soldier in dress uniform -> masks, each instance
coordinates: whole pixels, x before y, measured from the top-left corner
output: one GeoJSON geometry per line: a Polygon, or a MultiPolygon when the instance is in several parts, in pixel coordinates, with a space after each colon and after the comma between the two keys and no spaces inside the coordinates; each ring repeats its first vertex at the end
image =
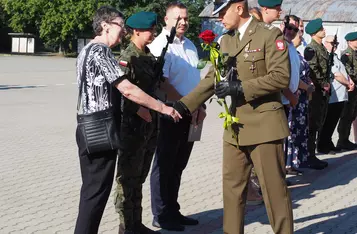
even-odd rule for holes
{"type": "Polygon", "coordinates": [[[223,190],[224,214],[223,231],[227,234],[244,234],[244,211],[250,174],[253,164],[260,182],[268,216],[274,233],[293,234],[293,220],[290,193],[285,183],[285,163],[283,147],[283,139],[289,135],[289,130],[280,95],[281,90],[287,88],[289,84],[290,68],[287,48],[281,31],[272,25],[260,22],[249,15],[247,1],[239,0],[215,1],[216,9],[213,14],[219,13],[219,19],[229,32],[222,37],[220,45],[222,53],[227,54],[229,61],[235,60],[232,69],[237,71],[237,76],[231,80],[215,84],[214,69],[211,67],[207,75],[192,92],[174,104],[175,109],[188,118],[201,105],[215,93],[220,99],[230,95],[236,104],[232,108],[233,114],[239,118],[239,123],[235,128],[237,138],[232,137],[231,131],[225,131],[223,147],[223,190]]]}
{"type": "MultiPolygon", "coordinates": [[[[356,145],[350,141],[349,142],[349,137],[352,123],[355,119],[357,115],[357,89],[354,89],[354,91],[348,93],[348,100],[345,104],[338,127],[339,139],[337,143],[337,148],[339,149],[352,150],[356,148],[356,145]]],[[[351,32],[346,35],[345,38],[348,43],[348,48],[342,53],[341,60],[346,67],[347,73],[356,85],[357,79],[357,32],[351,32]]]]}
{"type": "Polygon", "coordinates": [[[311,21],[306,25],[305,32],[311,35],[311,41],[305,49],[304,56],[310,67],[310,77],[316,88],[312,95],[311,101],[309,103],[309,127],[308,150],[309,155],[306,162],[303,162],[301,166],[320,170],[328,166],[327,162],[318,159],[315,154],[316,146],[316,135],[321,129],[324,123],[327,114],[330,92],[330,86],[332,74],[327,74],[327,71],[329,54],[325,47],[323,46],[322,41],[325,36],[325,28],[324,30],[322,19],[318,18],[311,21]]]}
{"type": "MultiPolygon", "coordinates": [[[[121,146],[118,152],[118,163],[116,180],[117,184],[114,201],[116,210],[119,214],[120,218],[120,222],[119,233],[131,234],[132,233],[157,233],[142,224],[142,186],[145,181],[148,174],[156,146],[158,132],[157,123],[157,114],[129,100],[115,91],[114,99],[120,113],[116,113],[120,133],[120,140],[121,146]]],[[[154,39],[155,27],[157,23],[157,14],[150,12],[140,12],[133,15],[126,20],[126,24],[131,34],[131,40],[127,48],[120,53],[119,62],[121,68],[126,74],[126,78],[149,94],[153,95],[159,79],[155,76],[154,71],[156,60],[147,46],[154,39]]]]}

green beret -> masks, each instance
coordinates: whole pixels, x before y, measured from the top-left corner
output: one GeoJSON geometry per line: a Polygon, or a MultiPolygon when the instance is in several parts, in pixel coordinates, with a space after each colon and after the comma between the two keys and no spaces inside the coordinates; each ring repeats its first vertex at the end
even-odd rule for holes
{"type": "Polygon", "coordinates": [[[271,8],[282,5],[282,1],[284,0],[258,0],[258,4],[263,7],[267,7],[271,8]]]}
{"type": "Polygon", "coordinates": [[[306,33],[311,35],[319,31],[322,27],[322,20],[321,18],[317,18],[317,19],[312,20],[306,25],[305,30],[306,33]]]}
{"type": "Polygon", "coordinates": [[[357,39],[357,32],[350,32],[352,33],[348,33],[345,37],[346,41],[353,41],[357,39]]]}
{"type": "Polygon", "coordinates": [[[132,15],[126,21],[126,25],[131,28],[136,29],[149,29],[153,27],[153,26],[157,24],[157,14],[152,12],[146,12],[142,11],[132,15]]]}

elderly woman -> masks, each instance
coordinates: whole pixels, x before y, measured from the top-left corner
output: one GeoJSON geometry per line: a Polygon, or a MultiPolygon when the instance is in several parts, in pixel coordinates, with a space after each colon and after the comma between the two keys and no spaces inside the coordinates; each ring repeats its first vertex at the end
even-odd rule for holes
{"type": "MultiPolygon", "coordinates": [[[[111,92],[113,88],[118,89],[124,97],[140,105],[161,113],[170,116],[176,121],[181,117],[174,109],[159,102],[144,92],[126,79],[113,54],[111,48],[119,44],[122,37],[125,33],[123,18],[123,14],[115,9],[108,7],[101,7],[97,11],[93,20],[93,28],[96,36],[90,43],[83,48],[77,59],[77,78],[79,85],[83,79],[84,85],[79,91],[81,95],[78,114],[88,114],[109,109],[111,106],[111,92]],[[82,75],[82,68],[84,72],[82,75]]],[[[117,149],[85,155],[81,155],[79,159],[83,184],[82,185],[80,195],[79,212],[75,229],[75,234],[91,234],[97,233],[104,209],[111,191],[114,175],[117,156],[117,149]]]]}

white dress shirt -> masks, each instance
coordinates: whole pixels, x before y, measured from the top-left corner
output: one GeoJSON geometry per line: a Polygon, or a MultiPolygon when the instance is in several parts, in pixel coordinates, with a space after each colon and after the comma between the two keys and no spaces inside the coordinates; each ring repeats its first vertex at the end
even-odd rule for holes
{"type": "MultiPolygon", "coordinates": [[[[341,84],[340,82],[335,79],[334,78],[331,87],[331,94],[330,98],[329,103],[334,103],[346,101],[348,100],[348,93],[345,85],[341,84]]],[[[346,80],[349,80],[344,64],[342,63],[336,54],[335,53],[334,60],[334,65],[331,69],[332,73],[336,73],[338,72],[342,73],[345,78],[346,76],[346,80]]]]}
{"type": "MultiPolygon", "coordinates": [[[[293,93],[295,93],[297,90],[299,85],[300,77],[300,59],[297,51],[293,44],[294,43],[289,43],[288,47],[289,53],[289,58],[291,66],[290,81],[289,86],[289,90],[293,93]]],[[[289,104],[289,100],[283,95],[282,96],[282,103],[283,105],[287,105],[289,104]]]]}
{"type": "Polygon", "coordinates": [[[254,17],[250,16],[249,20],[238,29],[239,33],[240,33],[239,38],[241,41],[249,25],[253,19],[253,18],[254,17]]]}
{"type": "MultiPolygon", "coordinates": [[[[183,37],[181,41],[179,38],[175,37],[173,43],[169,44],[167,52],[165,56],[165,62],[163,70],[163,76],[167,78],[169,82],[177,91],[180,95],[184,96],[188,94],[197,86],[200,81],[200,70],[196,68],[199,60],[196,47],[190,40],[185,37],[183,37]]],[[[167,43],[167,38],[165,37],[171,33],[168,30],[164,29],[162,31],[148,47],[153,55],[157,57],[161,55],[162,50],[167,43]]]]}

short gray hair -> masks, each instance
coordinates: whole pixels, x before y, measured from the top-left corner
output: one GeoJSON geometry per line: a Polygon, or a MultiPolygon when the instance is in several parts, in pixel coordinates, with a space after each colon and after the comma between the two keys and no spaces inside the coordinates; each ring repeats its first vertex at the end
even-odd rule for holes
{"type": "Polygon", "coordinates": [[[124,19],[124,15],[121,12],[114,8],[109,6],[102,6],[97,10],[93,19],[93,28],[95,35],[100,36],[103,30],[103,29],[101,25],[102,22],[110,23],[113,20],[118,17],[124,19]]]}

